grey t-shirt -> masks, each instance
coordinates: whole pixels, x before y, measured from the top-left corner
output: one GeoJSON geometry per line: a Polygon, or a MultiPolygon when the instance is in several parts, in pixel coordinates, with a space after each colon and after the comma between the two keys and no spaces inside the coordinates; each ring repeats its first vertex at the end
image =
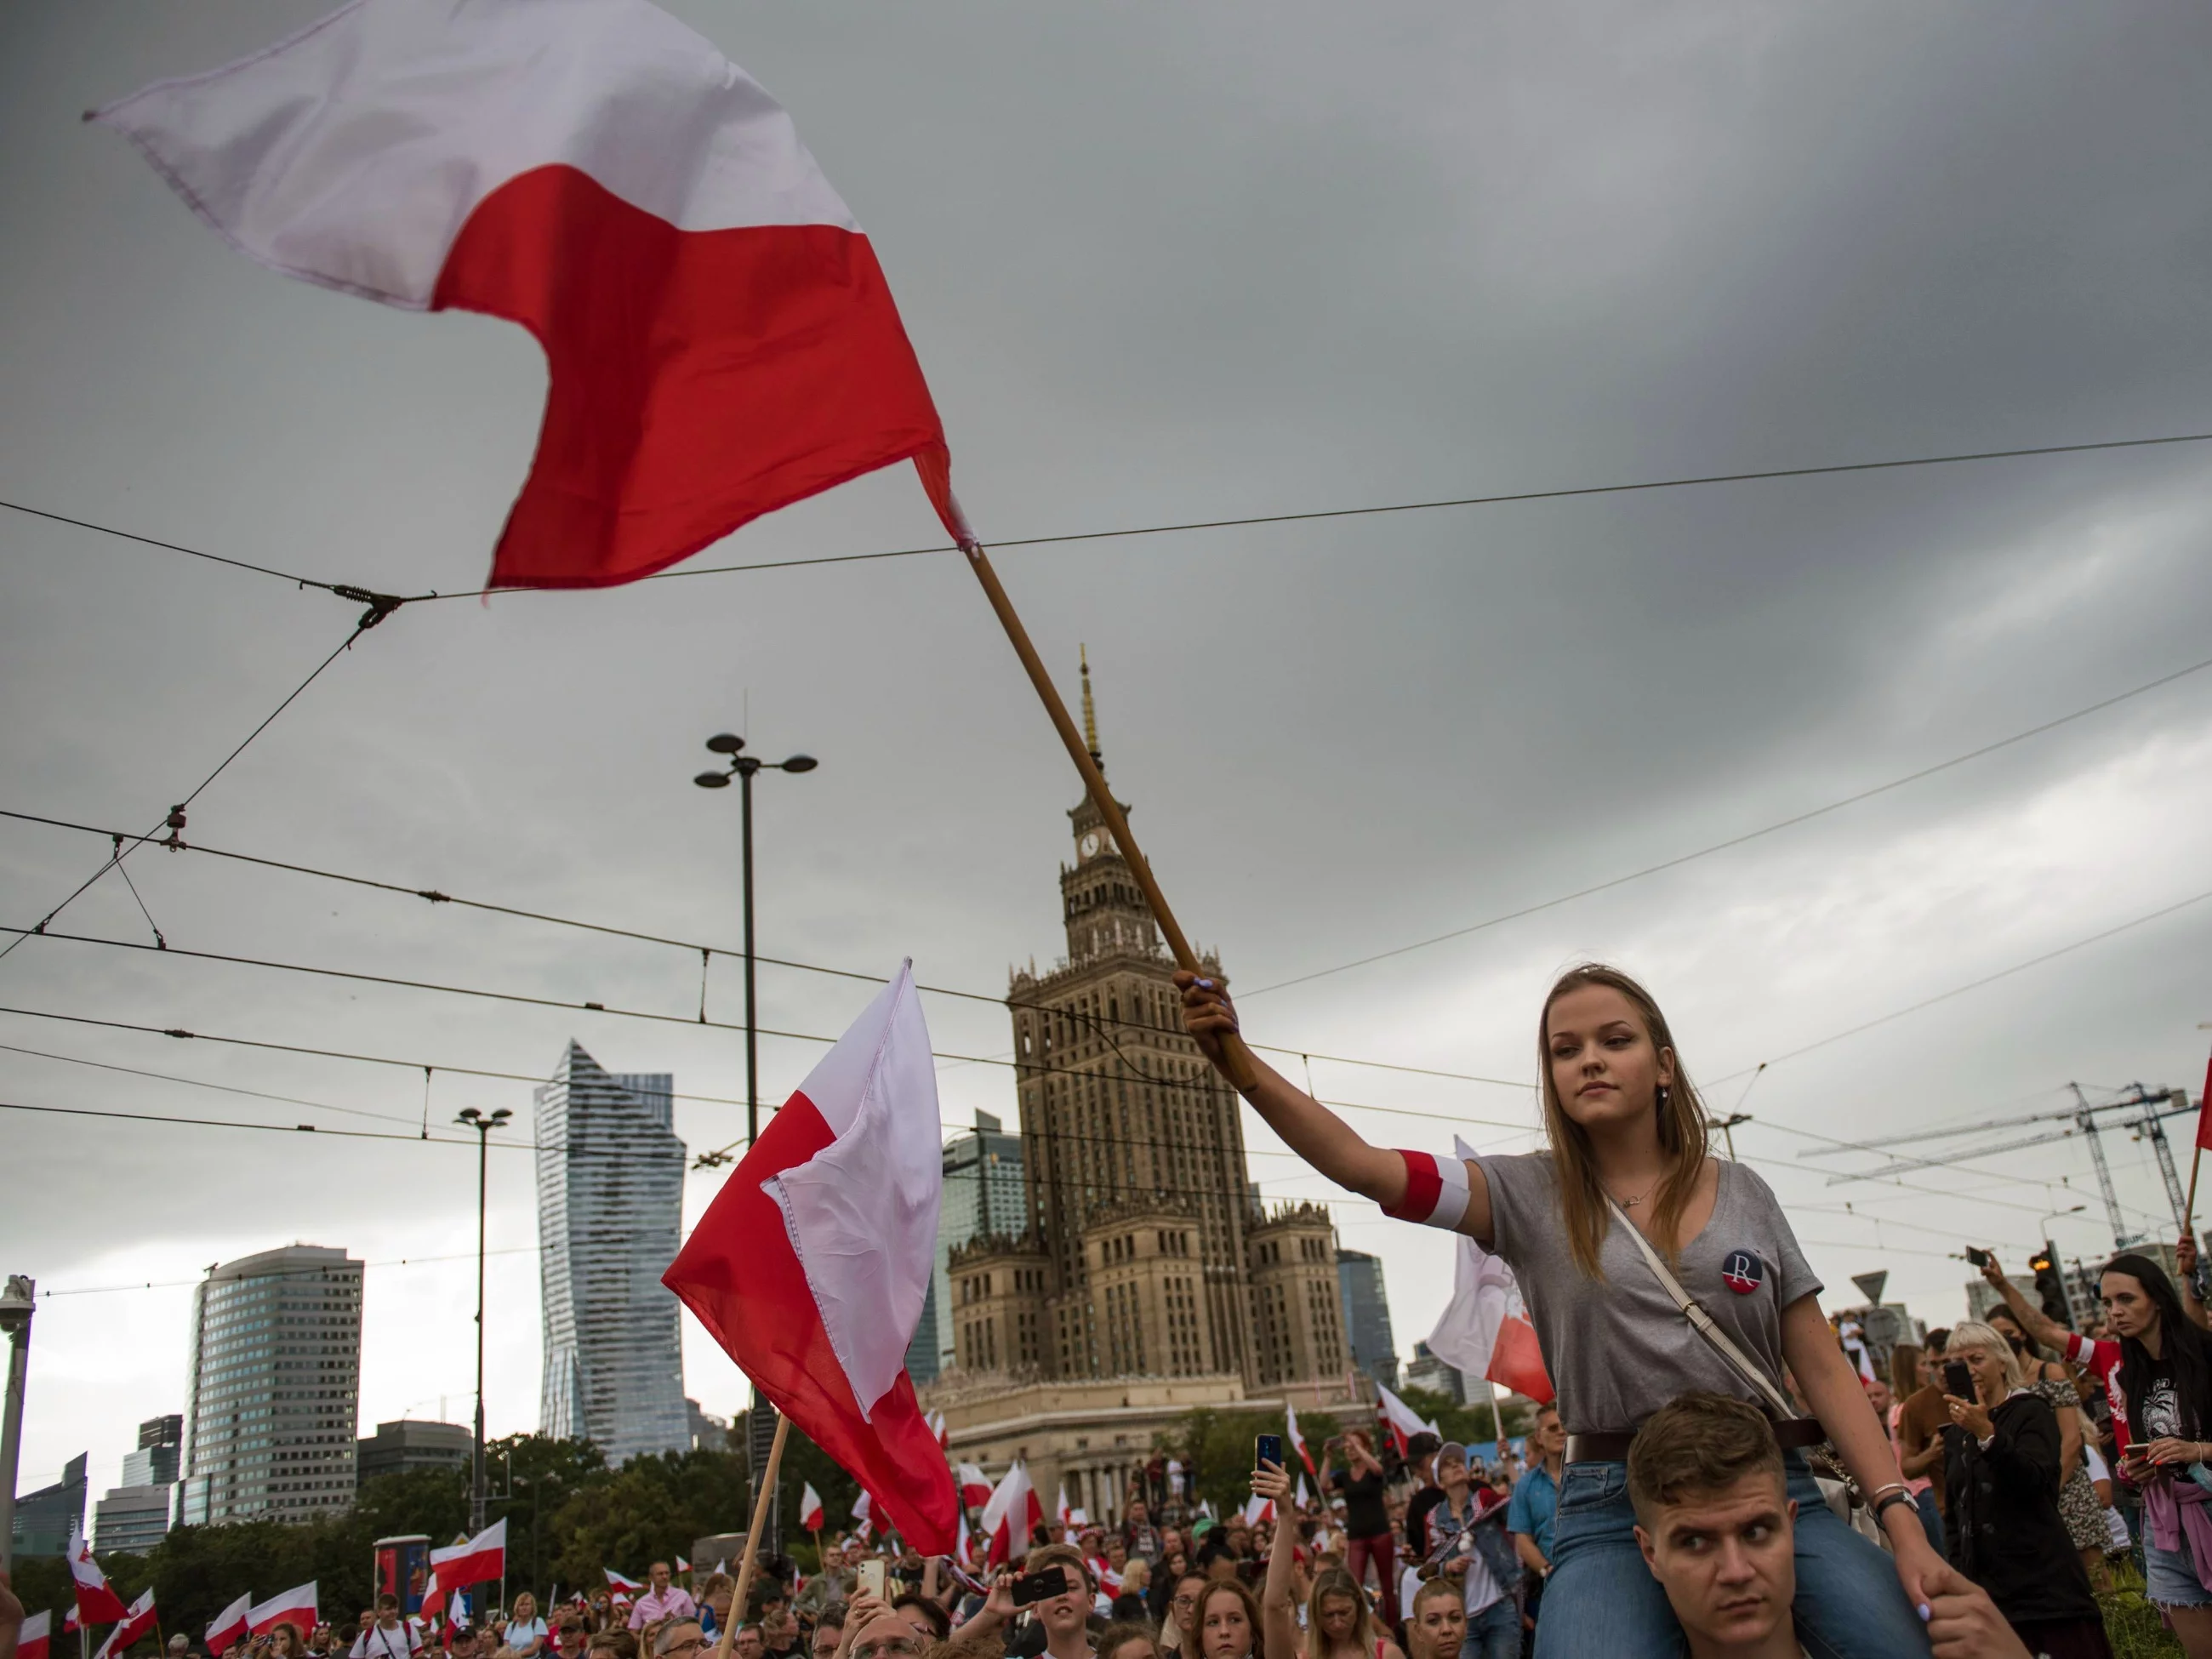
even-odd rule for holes
{"type": "MultiPolygon", "coordinates": [[[[1574,1261],[1559,1206],[1552,1153],[1478,1156],[1474,1161],[1487,1179],[1497,1252],[1514,1270],[1558,1395],[1563,1425],[1568,1433],[1629,1431],[1686,1390],[1711,1390],[1761,1403],[1752,1386],[1694,1330],[1659,1283],[1620,1221],[1610,1218],[1601,1255],[1603,1279],[1587,1279],[1574,1261]]],[[[1780,1383],[1783,1366],[1780,1309],[1821,1288],[1769,1187],[1747,1166],[1723,1160],[1712,1216],[1702,1231],[1686,1243],[1674,1269],[1682,1285],[1744,1352],[1780,1383]]]]}

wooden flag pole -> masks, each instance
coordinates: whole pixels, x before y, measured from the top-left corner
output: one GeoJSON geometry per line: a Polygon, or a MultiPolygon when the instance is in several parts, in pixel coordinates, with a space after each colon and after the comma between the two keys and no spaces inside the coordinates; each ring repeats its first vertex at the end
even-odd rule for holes
{"type": "MultiPolygon", "coordinates": [[[[981,584],[1085,785],[1088,793],[1128,866],[1180,969],[1194,974],[1201,972],[1200,961],[1181,928],[1130,830],[1124,815],[1031,641],[981,544],[972,544],[964,550],[981,584]]],[[[1257,1082],[1256,1061],[1241,1037],[1232,1035],[1224,1042],[1224,1068],[1233,1085],[1242,1093],[1257,1082]]]]}
{"type": "Polygon", "coordinates": [[[790,1419],[779,1410],[773,1442],[761,1476],[729,1613],[719,1635],[715,1659],[729,1659],[736,1626],[744,1620],[750,1583],[755,1573],[760,1539],[775,1491],[790,1419]]]}
{"type": "Polygon", "coordinates": [[[2194,1204],[2203,1149],[2201,1142],[2193,1148],[2191,1170],[2182,1224],[2182,1231],[2185,1237],[2191,1236],[2193,1225],[2194,1204]]]}

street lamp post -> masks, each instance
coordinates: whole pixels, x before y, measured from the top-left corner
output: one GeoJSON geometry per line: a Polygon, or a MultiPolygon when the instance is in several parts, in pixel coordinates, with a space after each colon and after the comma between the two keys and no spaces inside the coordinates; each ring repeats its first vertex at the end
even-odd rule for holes
{"type": "Polygon", "coordinates": [[[1717,1129],[1723,1133],[1730,1161],[1735,1161],[1732,1132],[1734,1127],[1752,1121],[1752,1115],[1739,1112],[1732,1114],[1725,1119],[1708,1118],[1708,1129],[1717,1129]]]}
{"type": "MultiPolygon", "coordinates": [[[[512,1114],[508,1109],[500,1108],[486,1116],[472,1107],[462,1109],[455,1121],[476,1131],[479,1137],[479,1165],[477,1340],[477,1373],[471,1516],[471,1535],[482,1532],[485,1525],[486,1498],[484,1383],[485,1281],[488,1134],[505,1127],[512,1114]]],[[[480,1609],[471,1609],[479,1620],[483,1615],[480,1609]]]]}
{"type": "Polygon", "coordinates": [[[755,775],[762,769],[780,769],[794,774],[811,772],[820,763],[812,756],[796,754],[780,763],[767,763],[745,752],[744,738],[724,732],[709,738],[705,745],[711,752],[730,756],[728,772],[707,771],[696,775],[694,781],[701,788],[725,789],[733,775],[739,781],[741,801],[742,933],[746,1066],[747,1148],[758,1139],[758,1112],[752,845],[752,784],[755,775]]]}
{"type": "Polygon", "coordinates": [[[34,1309],[34,1284],[28,1276],[10,1275],[0,1294],[0,1328],[6,1332],[11,1342],[3,1412],[0,1415],[0,1572],[13,1573],[13,1522],[19,1464],[31,1321],[34,1309]]]}

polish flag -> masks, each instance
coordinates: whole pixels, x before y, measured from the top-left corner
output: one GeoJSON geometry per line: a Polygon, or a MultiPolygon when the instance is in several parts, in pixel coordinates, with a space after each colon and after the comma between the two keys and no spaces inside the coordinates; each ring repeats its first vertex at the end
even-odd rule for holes
{"type": "Polygon", "coordinates": [[[110,1656],[123,1654],[135,1642],[156,1629],[155,1593],[150,1586],[128,1608],[123,1620],[113,1626],[95,1651],[94,1659],[110,1659],[110,1656]]]}
{"type": "Polygon", "coordinates": [[[1410,1438],[1413,1434],[1425,1431],[1443,1437],[1437,1424],[1422,1419],[1395,1394],[1378,1382],[1376,1386],[1378,1419],[1402,1457],[1407,1453],[1410,1438]]]}
{"type": "Polygon", "coordinates": [[[280,272],[404,309],[475,311],[522,324],[546,351],[551,382],[536,458],[495,551],[490,586],[597,586],[633,580],[675,562],[768,512],[909,458],[954,540],[973,543],[951,495],[943,428],[872,246],[778,104],[710,43],[646,0],[354,0],[324,19],[223,69],[153,84],[93,116],[126,135],[185,200],[241,252],[280,272]]]}
{"type": "Polygon", "coordinates": [[[2209,1060],[2205,1085],[2199,1100],[2199,1121],[2195,1145],[2200,1148],[2212,1148],[2212,1060],[2209,1060]]]}
{"type": "Polygon", "coordinates": [[[980,1518],[980,1529],[988,1542],[988,1561],[994,1569],[1027,1553],[1035,1527],[1042,1521],[1042,1511],[1024,1464],[1017,1460],[992,1493],[980,1518]]]}
{"type": "MultiPolygon", "coordinates": [[[[1538,1340],[1515,1277],[1505,1262],[1463,1234],[1458,1236],[1453,1295],[1428,1340],[1431,1351],[1467,1375],[1504,1386],[1539,1403],[1553,1400],[1555,1390],[1546,1370],[1538,1340]]],[[[1474,1152],[1455,1138],[1455,1153],[1462,1159],[1473,1158],[1474,1152]]]]}
{"type": "Polygon", "coordinates": [[[15,1652],[17,1659],[49,1659],[52,1618],[51,1611],[42,1611],[28,1615],[23,1620],[17,1632],[15,1652]]]}
{"type": "Polygon", "coordinates": [[[883,1519],[927,1556],[950,1552],[959,1499],[951,1472],[919,1406],[903,1361],[930,1284],[941,1194],[942,1159],[933,1060],[908,961],[804,1081],[728,1178],[663,1278],[764,1395],[882,1505],[883,1519]]]}
{"type": "Polygon", "coordinates": [[[959,1567],[973,1570],[976,1564],[974,1553],[974,1534],[968,1522],[964,1510],[958,1512],[957,1519],[957,1536],[953,1559],[959,1567]]]}
{"type": "Polygon", "coordinates": [[[949,1450],[949,1429],[945,1414],[940,1409],[929,1413],[925,1421],[935,1437],[941,1453],[949,1450]]]}
{"type": "Polygon", "coordinates": [[[799,1522],[803,1529],[818,1534],[826,1522],[823,1500],[809,1482],[804,1486],[799,1504],[799,1522]]]}
{"type": "Polygon", "coordinates": [[[445,1609],[447,1593],[503,1577],[506,1522],[504,1518],[464,1543],[430,1551],[431,1576],[425,1588],[420,1610],[422,1617],[430,1617],[445,1609]]]}
{"type": "Polygon", "coordinates": [[[1317,1469],[1299,1428],[1294,1405],[1286,1401],[1285,1404],[1287,1431],[1286,1437],[1308,1473],[1318,1479],[1317,1469]]]}
{"type": "Polygon", "coordinates": [[[76,1632],[81,1627],[78,1606],[73,1600],[64,1618],[63,1631],[65,1635],[76,1632]]]}
{"type": "Polygon", "coordinates": [[[1063,1525],[1068,1524],[1073,1516],[1067,1498],[1063,1481],[1058,1490],[1054,1512],[1055,1519],[1063,1525]]]}
{"type": "Polygon", "coordinates": [[[1276,1512],[1274,1502],[1254,1492],[1248,1499],[1241,1513],[1242,1518],[1249,1528],[1256,1528],[1272,1522],[1275,1519],[1276,1512]]]}
{"type": "Polygon", "coordinates": [[[256,1636],[269,1634],[279,1623],[291,1622],[302,1639],[312,1634],[318,1621],[317,1581],[310,1581],[248,1608],[246,1617],[250,1630],[256,1636]]]}
{"type": "Polygon", "coordinates": [[[641,1582],[631,1579],[611,1568],[603,1568],[603,1571],[611,1589],[617,1599],[634,1600],[646,1588],[641,1582]]]}
{"type": "Polygon", "coordinates": [[[688,1573],[691,1571],[691,1566],[689,1561],[679,1554],[676,1559],[676,1571],[688,1573]]]}
{"type": "Polygon", "coordinates": [[[1301,1474],[1298,1478],[1295,1495],[1295,1502],[1300,1512],[1305,1510],[1310,1504],[1310,1497],[1304,1476],[1301,1474]]]}
{"type": "Polygon", "coordinates": [[[994,1485],[977,1465],[963,1462],[958,1465],[957,1477],[960,1503],[964,1507],[976,1507],[988,1503],[994,1485]]]}
{"type": "Polygon", "coordinates": [[[126,1609],[108,1583],[103,1571],[97,1565],[80,1528],[73,1531],[69,1551],[69,1566],[75,1587],[76,1612],[81,1623],[87,1625],[114,1622],[126,1617],[126,1609]]]}

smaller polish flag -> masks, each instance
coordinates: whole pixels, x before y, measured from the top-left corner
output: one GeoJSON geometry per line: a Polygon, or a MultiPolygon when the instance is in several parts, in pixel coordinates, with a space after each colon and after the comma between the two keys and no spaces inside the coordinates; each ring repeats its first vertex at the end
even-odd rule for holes
{"type": "Polygon", "coordinates": [[[949,1450],[949,1428],[944,1413],[940,1409],[930,1412],[925,1420],[927,1425],[936,1437],[940,1450],[949,1450]]]}
{"type": "Polygon", "coordinates": [[[2205,1086],[2199,1103],[2199,1119],[2195,1145],[2200,1148],[2212,1148],[2212,1060],[2209,1060],[2205,1086]]]}
{"type": "Polygon", "coordinates": [[[109,1623],[125,1619],[127,1612],[95,1561],[80,1528],[72,1534],[69,1559],[71,1576],[75,1584],[78,1617],[83,1624],[109,1623]]]}
{"type": "Polygon", "coordinates": [[[1318,1477],[1317,1470],[1300,1430],[1294,1405],[1285,1401],[1287,1431],[1286,1437],[1297,1453],[1307,1473],[1318,1477]]]}
{"type": "Polygon", "coordinates": [[[75,1633],[82,1628],[78,1605],[73,1601],[64,1615],[63,1627],[64,1634],[75,1633]]]}
{"type": "Polygon", "coordinates": [[[1295,1501],[1298,1508],[1302,1511],[1308,1508],[1310,1503],[1310,1497],[1304,1476],[1301,1474],[1298,1478],[1295,1495],[1295,1501]]]}
{"type": "Polygon", "coordinates": [[[49,1659],[52,1615],[50,1611],[41,1611],[26,1617],[18,1629],[15,1651],[18,1659],[49,1659]]]}
{"type": "Polygon", "coordinates": [[[149,1586],[129,1607],[123,1620],[113,1627],[98,1651],[102,1656],[123,1653],[134,1643],[156,1629],[155,1590],[149,1586]]]}
{"type": "MultiPolygon", "coordinates": [[[[1516,1278],[1505,1262],[1464,1235],[1459,1235],[1452,1297],[1428,1340],[1431,1351],[1466,1375],[1502,1385],[1539,1403],[1553,1401],[1555,1390],[1545,1367],[1540,1346],[1516,1278]]],[[[1455,1139],[1455,1151],[1462,1161],[1474,1156],[1473,1149],[1455,1139]]]]}
{"type": "Polygon", "coordinates": [[[963,1508],[957,1517],[955,1549],[952,1559],[958,1567],[972,1571],[976,1565],[973,1543],[974,1535],[963,1508]]]}
{"type": "Polygon", "coordinates": [[[1276,1512],[1273,1502],[1255,1492],[1249,1498],[1241,1512],[1242,1517],[1248,1527],[1256,1528],[1274,1521],[1276,1512]]]}
{"type": "Polygon", "coordinates": [[[250,1593],[242,1595],[220,1613],[208,1626],[204,1635],[207,1653],[218,1657],[247,1635],[249,1625],[248,1616],[252,1600],[250,1593]]]}
{"type": "Polygon", "coordinates": [[[818,1534],[826,1522],[823,1500],[809,1482],[804,1486],[799,1505],[799,1522],[803,1529],[818,1534]]]}
{"type": "Polygon", "coordinates": [[[850,1512],[855,1522],[854,1535],[864,1541],[871,1538],[874,1533],[873,1516],[873,1504],[871,1495],[864,1489],[858,1494],[850,1512]]]}
{"type": "Polygon", "coordinates": [[[978,1466],[972,1463],[963,1462],[957,1466],[957,1478],[961,1504],[964,1507],[980,1507],[988,1503],[994,1485],[978,1466]]]}
{"type": "Polygon", "coordinates": [[[1442,1438],[1441,1431],[1436,1424],[1422,1419],[1395,1394],[1378,1382],[1376,1386],[1378,1418],[1402,1457],[1407,1451],[1411,1437],[1415,1433],[1428,1432],[1442,1438]]]}
{"type": "Polygon", "coordinates": [[[1071,1522],[1073,1517],[1073,1513],[1068,1502],[1063,1481],[1058,1491],[1054,1512],[1055,1519],[1064,1526],[1071,1522]]]}
{"type": "Polygon", "coordinates": [[[611,1568],[602,1569],[616,1599],[634,1601],[644,1587],[643,1583],[628,1577],[611,1568]]]}
{"type": "Polygon", "coordinates": [[[1042,1510],[1024,1464],[1017,1459],[991,1495],[981,1514],[980,1528],[988,1541],[988,1563],[995,1568],[1027,1553],[1034,1529],[1042,1520],[1042,1510]]]}
{"type": "Polygon", "coordinates": [[[680,1572],[688,1573],[692,1571],[690,1561],[679,1554],[676,1560],[676,1570],[680,1572]]]}
{"type": "Polygon", "coordinates": [[[317,1580],[304,1583],[248,1608],[246,1620],[255,1636],[269,1634],[279,1623],[292,1623],[302,1639],[313,1633],[318,1620],[317,1580]]]}

